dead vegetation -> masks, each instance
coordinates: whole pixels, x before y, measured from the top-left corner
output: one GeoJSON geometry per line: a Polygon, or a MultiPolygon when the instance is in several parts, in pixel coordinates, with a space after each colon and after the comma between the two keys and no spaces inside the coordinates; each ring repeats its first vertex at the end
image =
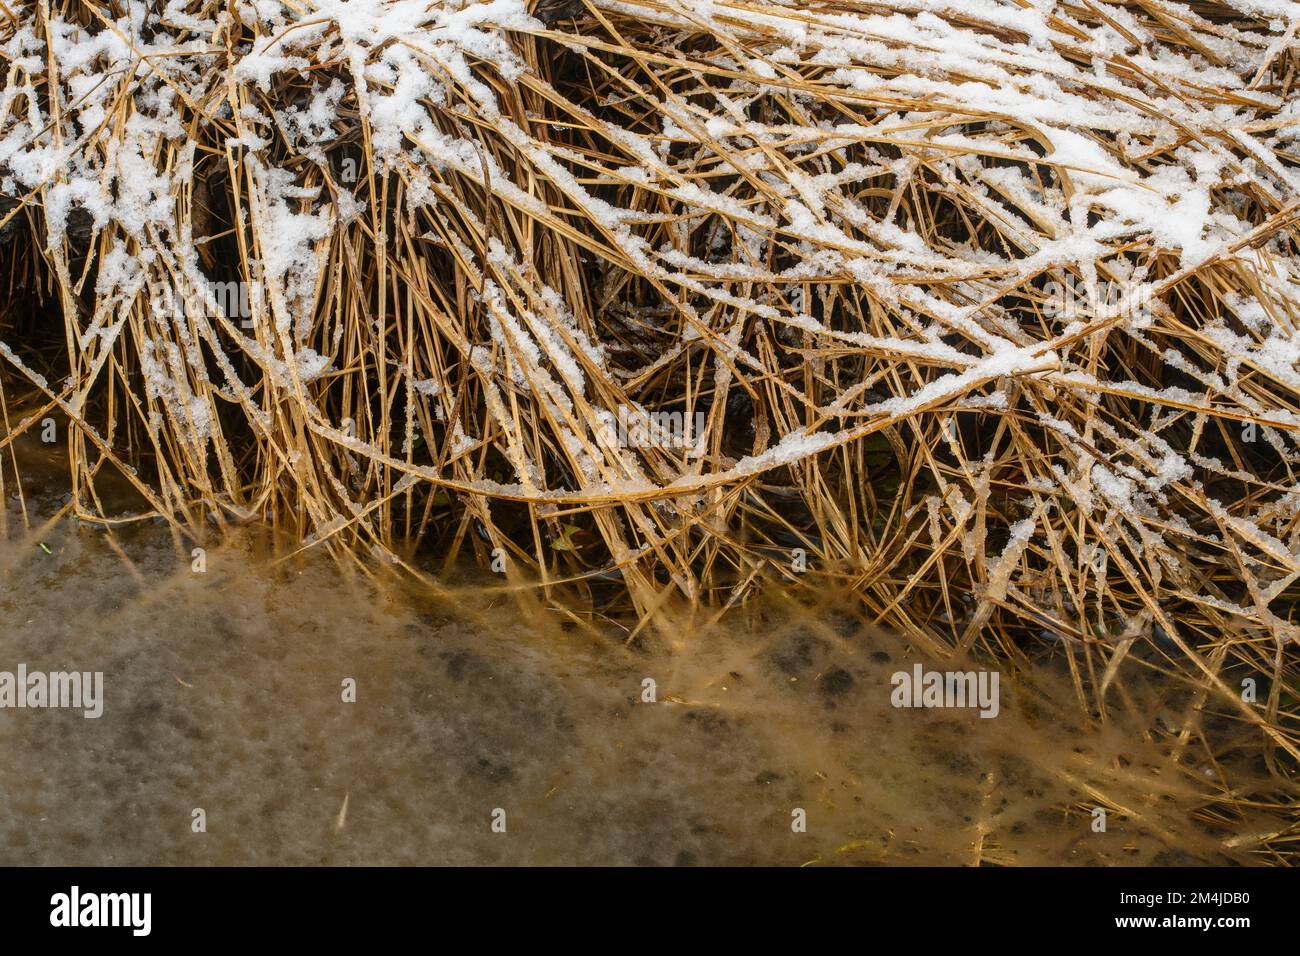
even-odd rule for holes
{"type": "MultiPolygon", "coordinates": [[[[468,551],[566,606],[646,621],[668,605],[736,608],[763,582],[854,593],[865,617],[936,651],[1066,655],[1081,706],[1102,720],[1132,667],[1168,675],[1196,690],[1196,706],[1256,726],[1281,777],[1300,754],[1296,605],[1300,590],[1300,344],[1300,130],[1296,4],[1170,3],[703,2],[608,0],[522,5],[308,0],[272,4],[67,2],[0,9],[0,182],[8,311],[0,321],[8,389],[38,389],[48,412],[67,417],[76,516],[109,524],[94,487],[105,469],[120,470],[181,537],[252,519],[348,561],[452,562],[468,551]],[[640,433],[646,414],[703,425],[683,443],[640,433]],[[246,317],[218,292],[240,282],[247,294],[246,317]]],[[[1269,845],[1294,844],[1291,823],[1269,845]]]]}

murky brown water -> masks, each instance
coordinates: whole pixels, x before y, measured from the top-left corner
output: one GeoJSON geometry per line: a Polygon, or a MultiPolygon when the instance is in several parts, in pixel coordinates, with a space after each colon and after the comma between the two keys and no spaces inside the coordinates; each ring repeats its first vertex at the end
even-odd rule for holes
{"type": "Polygon", "coordinates": [[[275,564],[244,539],[210,549],[201,574],[165,529],[151,523],[124,526],[112,535],[64,520],[43,523],[62,503],[56,453],[25,438],[18,450],[27,494],[20,507],[7,451],[5,534],[0,547],[0,669],[103,671],[106,701],[99,720],[68,710],[0,710],[0,864],[1021,864],[1197,863],[1251,860],[1230,841],[1269,823],[1240,817],[1213,831],[1204,822],[1216,772],[1185,753],[1174,756],[1154,720],[1169,708],[1155,689],[1132,710],[1153,715],[1086,726],[1064,676],[1046,664],[1027,677],[1003,674],[1000,715],[982,720],[974,710],[908,710],[890,706],[890,677],[922,660],[906,643],[874,631],[843,609],[748,608],[711,626],[685,621],[629,645],[622,630],[564,627],[557,615],[471,575],[440,595],[347,573],[322,555],[275,564]],[[1109,806],[1106,833],[1093,832],[1091,807],[1109,806]],[[204,810],[207,832],[192,832],[195,808],[204,810]],[[646,678],[655,681],[656,703],[641,701],[646,678]],[[356,702],[341,699],[348,678],[356,682],[356,702]],[[806,832],[793,832],[796,809],[806,814],[806,832]],[[505,833],[491,829],[496,810],[504,810],[505,833]]]}

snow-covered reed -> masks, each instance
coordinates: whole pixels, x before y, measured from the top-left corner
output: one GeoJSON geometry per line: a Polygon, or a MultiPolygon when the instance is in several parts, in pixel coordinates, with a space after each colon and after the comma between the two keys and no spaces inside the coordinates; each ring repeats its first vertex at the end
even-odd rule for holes
{"type": "Polygon", "coordinates": [[[869,617],[929,645],[1018,655],[1045,646],[1068,655],[1081,703],[1103,714],[1122,666],[1183,674],[1222,710],[1296,757],[1300,426],[1300,5],[1282,0],[1063,2],[1052,0],[453,0],[11,1],[0,9],[0,202],[11,297],[44,299],[40,320],[0,319],[3,365],[71,419],[77,512],[98,519],[95,477],[115,465],[180,533],[198,536],[209,523],[261,518],[311,546],[408,564],[473,548],[483,564],[608,611],[631,608],[644,619],[668,601],[729,607],[774,575],[796,588],[852,590],[869,617]],[[620,421],[703,421],[690,442],[626,442],[620,421]],[[39,362],[42,331],[58,335],[59,360],[39,362]]]}

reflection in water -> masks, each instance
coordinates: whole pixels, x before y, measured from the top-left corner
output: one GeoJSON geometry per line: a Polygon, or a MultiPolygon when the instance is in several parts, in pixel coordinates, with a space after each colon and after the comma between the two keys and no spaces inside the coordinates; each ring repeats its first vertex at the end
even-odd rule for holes
{"type": "MultiPolygon", "coordinates": [[[[27,495],[20,504],[7,484],[6,540],[0,546],[0,668],[102,670],[107,700],[98,721],[68,710],[0,711],[0,864],[1057,864],[1250,862],[1251,835],[1278,826],[1239,807],[1215,805],[1225,767],[1177,742],[1177,723],[1194,709],[1183,699],[1130,681],[1122,710],[1103,723],[1085,721],[1066,676],[1047,663],[1001,677],[999,716],[982,720],[974,709],[899,709],[890,705],[891,675],[928,662],[905,642],[871,629],[845,607],[795,608],[775,596],[715,621],[685,618],[628,640],[625,629],[574,624],[472,570],[438,590],[370,579],[312,554],[276,563],[251,536],[209,549],[201,575],[165,528],[146,521],[105,532],[58,518],[60,491],[32,468],[36,448],[23,461],[27,495]],[[1106,832],[1093,832],[1095,807],[1107,808],[1106,832]],[[196,808],[204,810],[206,833],[191,832],[196,808]],[[356,682],[355,704],[341,699],[348,678],[356,682]],[[497,809],[504,811],[505,834],[491,829],[497,809]]],[[[1258,759],[1243,745],[1242,768],[1258,759]]]]}

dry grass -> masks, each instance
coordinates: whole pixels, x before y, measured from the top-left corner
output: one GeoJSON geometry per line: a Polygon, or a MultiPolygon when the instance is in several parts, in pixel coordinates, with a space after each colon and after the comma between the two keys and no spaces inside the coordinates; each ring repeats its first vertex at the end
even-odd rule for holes
{"type": "MultiPolygon", "coordinates": [[[[69,418],[76,514],[109,524],[94,487],[106,466],[121,470],[182,536],[202,536],[207,525],[258,520],[348,561],[377,556],[415,570],[416,554],[504,556],[508,575],[565,604],[648,621],[666,605],[738,606],[764,581],[854,593],[865,616],[934,650],[974,650],[1020,661],[1046,650],[1067,656],[1081,705],[1102,720],[1130,668],[1165,673],[1197,689],[1197,707],[1257,726],[1282,777],[1300,754],[1300,678],[1295,610],[1300,591],[1300,370],[1300,157],[1296,150],[1296,28],[1216,3],[929,4],[922,2],[543,2],[537,19],[459,35],[412,29],[368,43],[361,14],[343,25],[314,0],[286,2],[278,24],[241,5],[194,0],[175,8],[215,24],[196,33],[152,15],[132,33],[117,4],[27,4],[0,9],[0,40],[24,26],[45,40],[59,18],[121,39],[118,51],[63,69],[58,58],[6,52],[0,133],[81,157],[78,172],[55,160],[2,201],[11,310],[0,326],[11,370],[69,418]],[[623,447],[608,425],[621,407],[704,416],[699,456],[673,447],[623,447]],[[205,281],[250,283],[251,330],[222,314],[205,281]],[[49,215],[96,174],[112,215],[49,215]],[[263,76],[249,64],[273,42],[272,53],[301,58],[263,76]],[[297,215],[323,224],[304,246],[286,242],[297,215]],[[321,126],[295,116],[334,83],[321,126]],[[143,170],[159,177],[156,193],[130,199],[143,170]],[[1065,316],[1054,289],[1086,290],[1065,316]],[[1104,307],[1105,288],[1127,290],[1120,309],[1104,307]],[[1242,679],[1258,682],[1258,701],[1242,700],[1242,679]],[[171,131],[143,121],[175,116],[171,131]]],[[[464,5],[427,4],[426,27],[464,5]]],[[[1291,824],[1269,837],[1275,847],[1295,842],[1291,824]]]]}

